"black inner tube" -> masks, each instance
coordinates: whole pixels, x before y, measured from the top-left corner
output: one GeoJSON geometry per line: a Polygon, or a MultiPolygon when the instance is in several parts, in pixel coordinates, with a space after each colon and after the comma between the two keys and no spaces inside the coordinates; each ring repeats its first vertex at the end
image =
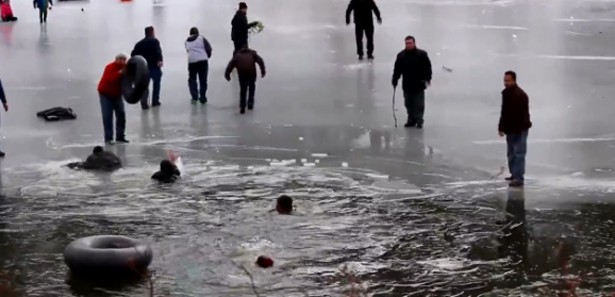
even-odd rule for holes
{"type": "Polygon", "coordinates": [[[122,79],[122,94],[126,102],[130,104],[135,104],[139,102],[144,98],[149,97],[149,87],[150,77],[147,62],[143,57],[138,55],[129,59],[126,66],[126,72],[122,79]]]}

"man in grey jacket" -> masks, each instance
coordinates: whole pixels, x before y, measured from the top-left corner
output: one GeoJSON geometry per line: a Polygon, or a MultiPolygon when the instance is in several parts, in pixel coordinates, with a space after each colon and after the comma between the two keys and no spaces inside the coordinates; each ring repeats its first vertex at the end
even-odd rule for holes
{"type": "Polygon", "coordinates": [[[186,41],[185,46],[188,56],[188,68],[189,74],[188,83],[193,105],[199,100],[202,104],[207,104],[206,90],[207,92],[207,80],[209,65],[208,61],[211,57],[212,53],[212,48],[208,40],[199,34],[198,28],[194,27],[190,29],[190,35],[186,41]],[[200,88],[197,85],[197,75],[199,80],[200,88]]]}

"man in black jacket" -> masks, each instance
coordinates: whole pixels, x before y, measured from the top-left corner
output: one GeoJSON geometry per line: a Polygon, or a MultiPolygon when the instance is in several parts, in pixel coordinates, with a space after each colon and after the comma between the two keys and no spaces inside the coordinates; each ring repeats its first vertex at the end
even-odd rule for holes
{"type": "Polygon", "coordinates": [[[245,46],[248,47],[248,30],[257,24],[257,22],[248,23],[247,14],[247,10],[248,8],[246,2],[239,2],[239,8],[232,20],[232,28],[231,37],[233,41],[234,45],[234,54],[245,46]]]}
{"type": "Polygon", "coordinates": [[[355,34],[356,39],[357,53],[361,61],[363,58],[363,35],[365,34],[367,41],[367,53],[370,60],[374,58],[373,53],[374,48],[373,41],[374,28],[372,11],[376,15],[378,22],[382,23],[379,9],[373,0],[351,0],[346,11],[346,24],[349,25],[351,12],[354,12],[355,34]]]}
{"type": "Polygon", "coordinates": [[[501,115],[498,127],[498,132],[501,137],[506,136],[508,164],[511,176],[505,179],[510,181],[510,187],[521,187],[524,185],[525,163],[525,158],[527,150],[527,143],[528,131],[532,126],[529,110],[529,99],[527,95],[516,83],[516,73],[512,71],[506,71],[504,77],[504,82],[505,88],[502,92],[502,100],[501,115]]]}
{"type": "MultiPolygon", "coordinates": [[[[131,51],[131,56],[139,55],[144,57],[148,63],[149,73],[153,84],[152,101],[152,106],[155,107],[160,106],[160,97],[161,79],[162,73],[161,68],[163,65],[163,58],[162,51],[159,40],[155,37],[154,26],[149,26],[145,28],[145,38],[136,43],[132,52],[131,51]]],[[[144,97],[141,102],[142,109],[145,110],[149,109],[148,102],[148,98],[144,97]]]]}
{"type": "Polygon", "coordinates": [[[414,36],[407,36],[405,39],[405,49],[398,54],[396,59],[392,81],[393,88],[396,88],[400,77],[403,76],[403,86],[405,106],[407,110],[408,120],[404,127],[412,127],[416,126],[420,130],[423,126],[424,121],[425,99],[424,90],[430,85],[432,77],[432,72],[431,63],[427,53],[420,49],[416,48],[414,36]]]}

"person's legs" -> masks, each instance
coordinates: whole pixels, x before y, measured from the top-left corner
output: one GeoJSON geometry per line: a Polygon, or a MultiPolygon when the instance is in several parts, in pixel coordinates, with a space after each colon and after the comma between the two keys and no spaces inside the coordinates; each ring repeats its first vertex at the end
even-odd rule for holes
{"type": "Polygon", "coordinates": [[[240,109],[241,113],[245,113],[246,103],[247,92],[249,81],[250,80],[246,77],[239,75],[240,91],[240,109]]]}
{"type": "Polygon", "coordinates": [[[255,92],[255,88],[256,78],[251,78],[248,83],[248,109],[251,110],[254,108],[255,92]]]}
{"type": "Polygon", "coordinates": [[[207,103],[207,98],[206,94],[208,87],[208,76],[209,64],[207,60],[206,61],[200,62],[199,61],[200,64],[198,70],[199,81],[200,87],[200,96],[199,98],[200,102],[204,104],[207,103]]]}
{"type": "Polygon", "coordinates": [[[162,72],[160,68],[158,67],[151,67],[150,69],[150,73],[152,80],[153,85],[152,90],[152,106],[156,106],[160,105],[160,98],[161,80],[162,72]]]}
{"type": "Polygon", "coordinates": [[[198,63],[189,63],[188,66],[189,75],[188,82],[189,90],[191,95],[191,99],[194,103],[198,98],[198,88],[196,78],[197,80],[198,68],[198,63]]]}
{"type": "Polygon", "coordinates": [[[527,130],[515,135],[514,152],[514,164],[512,176],[513,176],[513,180],[522,184],[524,183],[525,165],[525,159],[527,151],[527,142],[528,132],[527,130]]]}
{"type": "Polygon", "coordinates": [[[507,152],[508,167],[511,175],[511,179],[512,179],[514,171],[515,158],[514,149],[515,140],[516,134],[506,134],[507,152]]]}
{"type": "Polygon", "coordinates": [[[413,105],[412,110],[413,114],[412,117],[413,119],[416,123],[418,128],[422,128],[424,120],[425,102],[425,95],[424,91],[420,91],[420,92],[414,95],[413,97],[414,97],[412,101],[413,105]]]}
{"type": "Polygon", "coordinates": [[[355,24],[355,37],[356,41],[357,55],[360,57],[358,58],[362,58],[364,53],[363,50],[363,33],[364,29],[362,25],[358,24],[355,24]]]}
{"type": "Polygon", "coordinates": [[[414,95],[408,92],[404,92],[404,103],[407,113],[407,122],[405,126],[406,127],[411,127],[416,125],[415,119],[413,117],[414,114],[413,109],[414,103],[413,105],[414,95]]]}
{"type": "Polygon", "coordinates": [[[234,50],[233,55],[242,48],[243,44],[242,45],[243,41],[235,40],[233,40],[234,48],[234,50]]]}
{"type": "Polygon", "coordinates": [[[112,103],[110,99],[99,93],[101,108],[102,118],[103,122],[104,134],[104,142],[111,142],[113,139],[113,108],[112,103]]]}
{"type": "Polygon", "coordinates": [[[125,135],[126,119],[125,111],[124,107],[124,103],[121,97],[113,98],[113,108],[115,113],[116,121],[116,141],[126,141],[125,135]]]}
{"type": "Polygon", "coordinates": [[[374,46],[373,40],[374,36],[374,28],[373,24],[365,27],[365,32],[367,40],[367,52],[368,58],[373,58],[374,46]]]}
{"type": "Polygon", "coordinates": [[[43,15],[44,13],[42,8],[39,8],[39,19],[41,24],[42,24],[44,20],[43,15]]]}

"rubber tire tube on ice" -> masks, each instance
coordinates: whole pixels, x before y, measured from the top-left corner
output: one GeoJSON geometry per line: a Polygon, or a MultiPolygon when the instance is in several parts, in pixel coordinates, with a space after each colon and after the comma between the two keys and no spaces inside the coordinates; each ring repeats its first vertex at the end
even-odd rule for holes
{"type": "Polygon", "coordinates": [[[135,104],[139,102],[144,98],[146,99],[149,95],[149,90],[150,76],[147,61],[141,56],[137,55],[130,58],[127,62],[124,74],[122,80],[122,94],[126,102],[130,104],[135,104]]]}
{"type": "Polygon", "coordinates": [[[151,247],[141,241],[125,236],[103,235],[80,238],[74,241],[67,246],[64,252],[64,261],[72,272],[82,275],[93,275],[114,276],[128,274],[142,274],[152,262],[153,254],[151,247]]]}

